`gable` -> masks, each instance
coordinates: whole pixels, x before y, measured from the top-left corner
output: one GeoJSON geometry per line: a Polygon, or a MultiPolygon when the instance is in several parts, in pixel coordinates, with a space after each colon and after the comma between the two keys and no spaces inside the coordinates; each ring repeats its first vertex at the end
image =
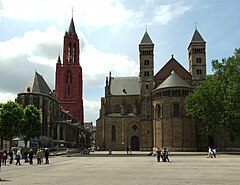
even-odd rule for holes
{"type": "Polygon", "coordinates": [[[174,71],[185,81],[191,86],[192,84],[192,77],[190,73],[178,62],[173,58],[171,58],[157,73],[154,77],[155,85],[155,87],[158,87],[169,75],[170,77],[171,72],[174,71]]]}

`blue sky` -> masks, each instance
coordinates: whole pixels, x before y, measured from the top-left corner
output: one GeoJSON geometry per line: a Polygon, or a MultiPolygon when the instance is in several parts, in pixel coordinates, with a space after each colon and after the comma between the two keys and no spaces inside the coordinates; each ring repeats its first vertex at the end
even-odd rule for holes
{"type": "Polygon", "coordinates": [[[111,70],[113,76],[137,76],[139,72],[139,59],[138,46],[146,29],[155,45],[155,74],[172,56],[188,70],[188,55],[187,48],[194,32],[196,26],[207,44],[207,72],[211,75],[211,61],[215,59],[219,60],[233,55],[235,48],[240,48],[240,10],[240,1],[234,0],[229,1],[221,0],[111,0],[33,0],[0,0],[0,102],[5,102],[9,100],[14,100],[34,74],[35,70],[43,76],[51,89],[55,89],[55,67],[58,54],[62,55],[63,36],[70,23],[73,7],[73,16],[81,47],[80,56],[80,63],[83,69],[84,91],[84,103],[85,121],[95,122],[98,117],[100,106],[100,100],[104,93],[105,78],[111,70]]]}

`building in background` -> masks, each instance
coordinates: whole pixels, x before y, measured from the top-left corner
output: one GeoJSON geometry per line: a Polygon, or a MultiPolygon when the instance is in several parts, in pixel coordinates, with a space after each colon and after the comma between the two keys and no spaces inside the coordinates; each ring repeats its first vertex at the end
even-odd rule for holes
{"type": "Polygon", "coordinates": [[[206,43],[196,28],[188,48],[189,72],[172,56],[168,62],[154,75],[154,45],[147,31],[145,33],[139,45],[139,59],[140,67],[139,76],[133,77],[113,77],[110,71],[105,84],[105,96],[101,98],[101,106],[99,116],[96,122],[96,147],[102,150],[125,150],[127,146],[134,150],[151,150],[155,147],[166,147],[172,151],[191,151],[206,150],[209,145],[214,146],[220,149],[227,148],[235,148],[239,147],[240,142],[236,140],[232,140],[229,133],[224,131],[220,132],[213,138],[207,136],[201,132],[199,125],[186,115],[184,108],[184,99],[189,93],[206,79],[206,43]]]}
{"type": "MultiPolygon", "coordinates": [[[[91,146],[91,131],[84,128],[83,117],[82,82],[82,69],[79,63],[79,41],[72,18],[68,31],[65,32],[63,52],[63,63],[62,63],[59,55],[56,66],[56,91],[51,91],[44,79],[39,73],[35,72],[33,77],[26,86],[22,92],[18,94],[17,102],[25,108],[28,104],[34,104],[40,111],[41,115],[42,131],[39,140],[39,145],[43,147],[50,147],[57,148],[62,147],[77,148],[87,148],[91,146]]],[[[32,138],[34,143],[36,143],[36,139],[32,138]]]]}
{"type": "Polygon", "coordinates": [[[72,17],[68,31],[65,32],[63,50],[63,61],[62,63],[59,55],[58,60],[56,66],[56,80],[55,84],[56,96],[57,100],[61,103],[61,105],[64,109],[69,111],[72,115],[78,118],[79,122],[83,125],[83,119],[84,121],[83,112],[83,101],[82,94],[83,90],[82,73],[82,69],[80,65],[79,58],[79,40],[75,28],[74,22],[72,17]]]}

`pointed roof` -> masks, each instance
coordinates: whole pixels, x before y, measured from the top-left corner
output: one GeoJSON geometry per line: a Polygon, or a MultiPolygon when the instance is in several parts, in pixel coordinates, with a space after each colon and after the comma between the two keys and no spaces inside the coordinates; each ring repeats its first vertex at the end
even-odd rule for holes
{"type": "Polygon", "coordinates": [[[192,38],[191,42],[205,42],[201,35],[200,34],[196,28],[192,38]]]}
{"type": "Polygon", "coordinates": [[[36,72],[35,73],[35,74],[31,80],[30,80],[26,86],[23,91],[24,92],[26,93],[27,92],[41,93],[49,95],[51,93],[52,93],[51,89],[50,89],[42,76],[36,72]]]}
{"type": "Polygon", "coordinates": [[[158,89],[169,88],[176,87],[180,87],[191,88],[191,86],[187,83],[174,71],[172,71],[170,75],[171,76],[167,76],[169,77],[165,79],[156,89],[156,90],[158,89]]]}
{"type": "Polygon", "coordinates": [[[153,43],[147,31],[146,31],[141,41],[140,45],[145,44],[153,44],[153,43]]]}
{"type": "Polygon", "coordinates": [[[111,94],[114,95],[139,95],[140,93],[140,88],[139,84],[140,78],[138,77],[111,77],[110,90],[111,94]]]}
{"type": "Polygon", "coordinates": [[[74,20],[73,22],[73,17],[72,17],[70,25],[68,31],[68,33],[76,33],[75,29],[74,20]]]}

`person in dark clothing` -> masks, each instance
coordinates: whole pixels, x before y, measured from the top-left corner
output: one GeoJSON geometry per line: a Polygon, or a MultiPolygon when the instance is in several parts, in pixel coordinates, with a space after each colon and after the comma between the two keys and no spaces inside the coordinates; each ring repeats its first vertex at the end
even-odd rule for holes
{"type": "Polygon", "coordinates": [[[13,156],[14,154],[13,149],[10,149],[9,154],[8,152],[10,159],[9,164],[12,164],[13,160],[13,156]]]}
{"type": "Polygon", "coordinates": [[[25,163],[28,162],[29,162],[28,159],[28,151],[29,150],[25,149],[24,154],[25,163]]]}
{"type": "Polygon", "coordinates": [[[166,148],[164,148],[163,153],[163,162],[164,162],[168,161],[169,163],[168,152],[166,148]]]}
{"type": "Polygon", "coordinates": [[[157,146],[156,151],[157,161],[160,162],[161,151],[157,146]]]}
{"type": "Polygon", "coordinates": [[[126,149],[127,155],[129,152],[129,147],[127,145],[126,149]]]}
{"type": "Polygon", "coordinates": [[[8,153],[6,149],[3,151],[3,164],[6,165],[6,162],[8,157],[8,153]]]}
{"type": "Polygon", "coordinates": [[[29,160],[31,166],[33,163],[33,150],[31,148],[29,154],[29,160]]]}
{"type": "Polygon", "coordinates": [[[47,148],[45,148],[45,160],[46,160],[45,164],[49,164],[49,152],[47,148]]]}

